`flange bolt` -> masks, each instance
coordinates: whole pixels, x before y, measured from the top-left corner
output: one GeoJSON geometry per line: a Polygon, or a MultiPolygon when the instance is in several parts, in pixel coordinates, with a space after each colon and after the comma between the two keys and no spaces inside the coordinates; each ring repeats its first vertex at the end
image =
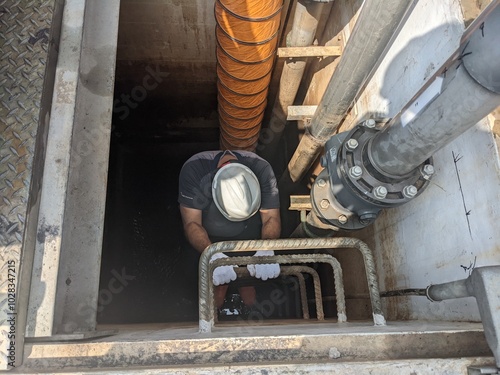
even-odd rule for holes
{"type": "Polygon", "coordinates": [[[418,191],[418,190],[415,186],[411,185],[410,185],[403,187],[403,196],[408,199],[415,197],[418,191]]]}
{"type": "Polygon", "coordinates": [[[376,186],[378,187],[374,188],[373,193],[376,199],[385,199],[385,196],[386,198],[388,192],[386,188],[383,186],[376,186]]]}
{"type": "Polygon", "coordinates": [[[321,188],[326,186],[326,182],[325,180],[320,178],[321,179],[318,179],[316,183],[317,183],[318,187],[322,187],[321,188]]]}
{"type": "Polygon", "coordinates": [[[376,123],[375,120],[371,119],[367,119],[369,120],[364,121],[364,126],[365,126],[369,128],[375,128],[376,123]]]}
{"type": "Polygon", "coordinates": [[[346,146],[347,150],[352,151],[353,151],[357,148],[359,144],[357,140],[351,138],[346,142],[346,146]]]}
{"type": "Polygon", "coordinates": [[[430,178],[435,172],[435,171],[434,167],[430,164],[426,164],[423,168],[423,177],[426,179],[430,179],[430,178]]]}
{"type": "Polygon", "coordinates": [[[342,224],[346,224],[348,220],[347,216],[345,215],[340,215],[338,218],[339,223],[342,224]]]}
{"type": "Polygon", "coordinates": [[[350,168],[348,173],[350,177],[357,180],[362,176],[363,172],[362,168],[359,166],[354,166],[350,168]]]}
{"type": "Polygon", "coordinates": [[[320,205],[321,209],[327,209],[329,207],[330,203],[328,199],[323,199],[320,201],[320,205]]]}
{"type": "Polygon", "coordinates": [[[359,220],[361,224],[366,225],[370,224],[377,218],[377,214],[372,212],[368,212],[361,215],[360,214],[359,220]]]}

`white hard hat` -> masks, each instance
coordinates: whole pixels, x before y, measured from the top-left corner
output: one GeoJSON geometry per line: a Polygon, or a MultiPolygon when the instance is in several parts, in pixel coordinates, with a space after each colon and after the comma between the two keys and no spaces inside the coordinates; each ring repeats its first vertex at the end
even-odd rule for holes
{"type": "Polygon", "coordinates": [[[257,178],[251,169],[242,164],[233,162],[224,166],[217,171],[212,184],[212,195],[215,203],[220,212],[230,221],[242,221],[247,219],[254,215],[260,208],[261,200],[260,184],[257,178]]]}

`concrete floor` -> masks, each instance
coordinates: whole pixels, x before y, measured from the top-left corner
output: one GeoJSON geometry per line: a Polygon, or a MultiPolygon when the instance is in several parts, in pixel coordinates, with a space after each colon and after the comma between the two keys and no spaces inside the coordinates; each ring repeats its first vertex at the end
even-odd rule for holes
{"type": "MultiPolygon", "coordinates": [[[[297,373],[318,372],[343,368],[345,372],[337,373],[353,373],[351,366],[358,362],[358,370],[366,371],[371,365],[378,369],[374,374],[382,374],[381,369],[385,366],[388,373],[396,373],[390,369],[420,368],[419,373],[459,374],[465,371],[464,365],[493,363],[493,359],[485,341],[481,323],[420,322],[390,322],[384,327],[374,327],[371,322],[337,323],[333,321],[323,322],[297,320],[295,321],[266,323],[259,325],[226,323],[217,325],[212,333],[201,335],[195,324],[117,325],[100,326],[100,329],[118,329],[117,335],[84,341],[43,343],[27,343],[24,366],[19,371],[75,371],[101,370],[104,374],[113,369],[136,373],[158,369],[188,373],[209,373],[201,371],[229,371],[226,367],[230,365],[232,371],[238,368],[244,373],[250,373],[249,368],[259,367],[262,371],[291,373],[291,363],[303,368],[297,373]],[[447,358],[447,362],[439,363],[435,361],[439,358],[447,358]],[[362,361],[365,367],[359,367],[362,361]]],[[[410,374],[410,370],[399,372],[410,374]]]]}

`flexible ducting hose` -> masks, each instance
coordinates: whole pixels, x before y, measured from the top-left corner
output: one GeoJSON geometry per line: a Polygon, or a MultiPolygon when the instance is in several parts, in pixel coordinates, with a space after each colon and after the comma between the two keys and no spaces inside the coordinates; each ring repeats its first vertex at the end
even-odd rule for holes
{"type": "Polygon", "coordinates": [[[221,149],[240,149],[255,151],[267,102],[267,94],[276,53],[281,14],[282,0],[216,0],[215,7],[217,50],[217,71],[218,107],[220,127],[220,143],[221,149]]]}

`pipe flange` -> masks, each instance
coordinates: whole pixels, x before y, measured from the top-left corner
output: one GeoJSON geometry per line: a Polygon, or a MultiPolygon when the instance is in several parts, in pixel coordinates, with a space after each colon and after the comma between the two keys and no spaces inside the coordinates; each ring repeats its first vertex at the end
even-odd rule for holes
{"type": "Polygon", "coordinates": [[[341,229],[350,230],[354,230],[363,228],[372,223],[378,215],[378,211],[368,210],[359,213],[348,209],[339,203],[332,191],[333,191],[331,181],[328,174],[328,170],[324,169],[316,179],[311,189],[311,202],[314,214],[321,222],[341,229]]]}
{"type": "Polygon", "coordinates": [[[346,135],[338,157],[338,173],[343,182],[348,186],[364,201],[381,208],[395,207],[408,202],[418,196],[427,187],[434,172],[431,158],[418,168],[404,176],[395,176],[389,175],[380,170],[376,169],[370,157],[371,153],[371,141],[379,130],[375,127],[369,127],[359,124],[346,135]],[[357,143],[357,147],[351,146],[357,143]]]}

